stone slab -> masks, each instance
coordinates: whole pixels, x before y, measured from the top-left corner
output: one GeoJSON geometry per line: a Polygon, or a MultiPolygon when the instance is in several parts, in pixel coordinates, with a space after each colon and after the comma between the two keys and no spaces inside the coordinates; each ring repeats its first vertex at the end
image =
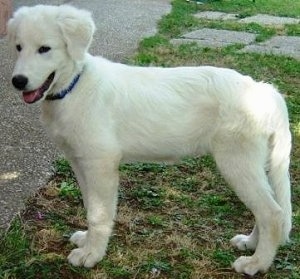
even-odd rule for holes
{"type": "Polygon", "coordinates": [[[181,38],[170,41],[174,44],[179,44],[186,43],[195,42],[200,45],[206,47],[225,47],[234,44],[249,44],[255,42],[256,35],[251,33],[235,31],[222,30],[203,28],[183,35],[181,38]]]}
{"type": "Polygon", "coordinates": [[[227,13],[214,11],[203,11],[205,12],[200,12],[196,14],[195,15],[196,18],[214,20],[236,20],[237,22],[244,23],[256,23],[262,25],[282,26],[286,24],[299,24],[300,22],[300,18],[284,17],[274,16],[266,14],[259,14],[252,16],[246,17],[242,19],[238,19],[238,14],[227,13]]]}
{"type": "Polygon", "coordinates": [[[236,20],[237,18],[237,14],[233,14],[221,12],[209,11],[203,11],[205,12],[200,12],[196,14],[195,15],[196,18],[204,19],[215,20],[236,20]]]}
{"type": "Polygon", "coordinates": [[[240,51],[244,52],[253,52],[271,54],[287,56],[292,57],[298,60],[300,60],[300,37],[292,36],[276,36],[264,42],[257,44],[248,45],[240,51]]]}
{"type": "Polygon", "coordinates": [[[281,17],[264,14],[258,14],[253,16],[252,16],[241,19],[239,22],[244,23],[255,23],[263,25],[282,26],[286,24],[298,24],[300,23],[300,19],[288,17],[281,17]]]}

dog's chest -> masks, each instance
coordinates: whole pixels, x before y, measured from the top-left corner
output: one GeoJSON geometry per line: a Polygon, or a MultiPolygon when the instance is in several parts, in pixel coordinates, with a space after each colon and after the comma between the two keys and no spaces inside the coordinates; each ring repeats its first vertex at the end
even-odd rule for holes
{"type": "Polygon", "coordinates": [[[75,135],[80,129],[75,126],[81,125],[76,118],[68,114],[66,109],[64,113],[60,107],[55,107],[51,107],[43,108],[42,111],[42,121],[46,130],[49,135],[61,150],[67,153],[70,151],[71,153],[76,147],[76,142],[80,139],[75,135]]]}

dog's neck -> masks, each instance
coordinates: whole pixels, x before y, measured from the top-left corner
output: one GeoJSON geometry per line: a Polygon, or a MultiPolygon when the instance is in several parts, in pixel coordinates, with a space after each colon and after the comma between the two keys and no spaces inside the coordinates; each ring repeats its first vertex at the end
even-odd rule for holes
{"type": "Polygon", "coordinates": [[[75,87],[79,80],[82,73],[81,72],[75,76],[67,88],[65,88],[58,92],[54,94],[46,96],[46,100],[50,101],[63,99],[67,94],[71,93],[74,87],[75,87]]]}
{"type": "Polygon", "coordinates": [[[50,94],[46,96],[45,100],[47,101],[60,100],[67,96],[76,86],[79,81],[81,76],[83,73],[84,65],[84,61],[76,62],[72,61],[72,62],[67,64],[62,72],[58,74],[59,78],[57,82],[54,85],[50,92],[49,91],[50,94]],[[73,73],[71,76],[67,73],[73,73]]]}

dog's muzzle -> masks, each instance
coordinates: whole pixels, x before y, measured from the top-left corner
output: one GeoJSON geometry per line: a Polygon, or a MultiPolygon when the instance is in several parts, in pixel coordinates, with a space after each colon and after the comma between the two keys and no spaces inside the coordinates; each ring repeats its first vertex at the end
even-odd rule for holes
{"type": "Polygon", "coordinates": [[[17,75],[12,78],[12,83],[17,90],[23,91],[23,98],[25,102],[30,104],[35,102],[39,100],[43,97],[45,92],[48,90],[54,79],[55,73],[56,72],[52,72],[48,77],[44,83],[38,88],[34,90],[29,91],[25,91],[26,87],[28,83],[28,78],[22,75],[17,75]]]}

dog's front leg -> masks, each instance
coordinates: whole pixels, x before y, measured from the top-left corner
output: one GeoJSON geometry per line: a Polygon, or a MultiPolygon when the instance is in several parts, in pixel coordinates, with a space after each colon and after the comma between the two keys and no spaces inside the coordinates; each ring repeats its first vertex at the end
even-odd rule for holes
{"type": "Polygon", "coordinates": [[[83,177],[85,185],[80,186],[84,187],[83,194],[87,211],[88,227],[88,231],[84,232],[79,231],[73,234],[70,240],[74,243],[78,245],[79,248],[73,250],[68,257],[69,262],[75,266],[79,266],[92,267],[104,257],[113,225],[113,220],[116,212],[118,185],[118,164],[113,160],[105,160],[100,160],[81,161],[79,167],[83,177]]]}

